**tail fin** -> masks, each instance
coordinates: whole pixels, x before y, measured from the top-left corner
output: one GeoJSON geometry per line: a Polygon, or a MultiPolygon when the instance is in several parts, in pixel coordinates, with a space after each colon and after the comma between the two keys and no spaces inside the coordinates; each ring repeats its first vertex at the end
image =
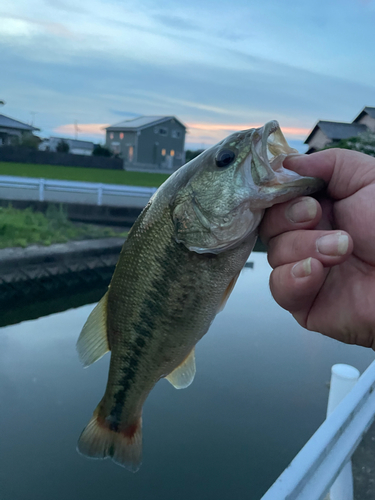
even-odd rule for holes
{"type": "Polygon", "coordinates": [[[141,465],[142,453],[142,419],[140,417],[137,423],[128,427],[123,430],[111,430],[107,424],[98,420],[98,416],[94,414],[78,440],[77,450],[82,454],[89,457],[99,459],[103,459],[111,457],[114,462],[124,467],[133,472],[137,471],[141,465]]]}

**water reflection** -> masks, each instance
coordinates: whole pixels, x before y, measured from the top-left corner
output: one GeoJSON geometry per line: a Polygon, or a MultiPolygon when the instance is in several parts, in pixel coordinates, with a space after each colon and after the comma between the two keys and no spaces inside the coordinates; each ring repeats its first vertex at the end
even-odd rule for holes
{"type": "Polygon", "coordinates": [[[77,438],[104,392],[109,360],[106,356],[86,370],[81,367],[75,351],[75,342],[93,304],[0,329],[0,399],[2,406],[0,417],[0,500],[132,499],[141,500],[259,499],[324,419],[330,366],[335,363],[350,363],[363,371],[375,357],[373,352],[360,347],[342,345],[335,341],[301,329],[290,316],[273,302],[268,289],[269,268],[264,254],[252,254],[254,268],[243,272],[225,310],[216,319],[210,331],[196,348],[197,374],[193,384],[187,390],[177,391],[166,381],[159,382],[146,402],[144,410],[144,461],[139,473],[132,474],[109,461],[88,460],[75,452],[77,438]]]}

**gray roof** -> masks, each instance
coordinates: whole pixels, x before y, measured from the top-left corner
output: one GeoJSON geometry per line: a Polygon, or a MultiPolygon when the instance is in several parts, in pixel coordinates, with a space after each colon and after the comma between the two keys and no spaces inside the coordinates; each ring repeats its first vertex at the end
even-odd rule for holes
{"type": "Polygon", "coordinates": [[[375,119],[375,107],[367,107],[367,105],[353,121],[353,123],[357,122],[366,114],[375,119]]]}
{"type": "Polygon", "coordinates": [[[40,129],[11,118],[4,115],[0,114],[0,127],[8,128],[25,131],[35,131],[40,130],[40,129]]]}
{"type": "Polygon", "coordinates": [[[180,125],[186,128],[184,124],[177,119],[176,117],[172,116],[143,116],[135,118],[129,120],[125,120],[106,128],[107,131],[124,130],[133,131],[148,127],[149,126],[158,124],[168,120],[173,119],[177,121],[180,125]]]}
{"type": "Polygon", "coordinates": [[[367,130],[367,126],[363,124],[350,123],[338,122],[324,121],[322,120],[318,122],[304,142],[306,144],[309,142],[319,128],[329,139],[334,140],[348,139],[366,131],[367,130]]]}

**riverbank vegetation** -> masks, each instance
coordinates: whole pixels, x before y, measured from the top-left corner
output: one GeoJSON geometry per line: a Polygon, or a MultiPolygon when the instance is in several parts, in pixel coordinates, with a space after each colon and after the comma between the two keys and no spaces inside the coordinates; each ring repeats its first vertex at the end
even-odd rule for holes
{"type": "Polygon", "coordinates": [[[7,207],[0,207],[0,248],[15,247],[24,247],[34,244],[49,245],[53,243],[61,243],[73,240],[77,240],[110,237],[125,237],[127,232],[117,232],[110,228],[97,226],[89,224],[75,224],[68,220],[66,213],[61,206],[50,205],[45,214],[35,211],[29,208],[23,210],[15,209],[10,205],[7,207]]]}
{"type": "Polygon", "coordinates": [[[7,175],[40,178],[63,180],[106,183],[110,184],[131,185],[149,187],[158,187],[169,177],[167,174],[138,172],[119,170],[88,168],[47,165],[31,164],[7,162],[0,162],[0,175],[7,175]]]}

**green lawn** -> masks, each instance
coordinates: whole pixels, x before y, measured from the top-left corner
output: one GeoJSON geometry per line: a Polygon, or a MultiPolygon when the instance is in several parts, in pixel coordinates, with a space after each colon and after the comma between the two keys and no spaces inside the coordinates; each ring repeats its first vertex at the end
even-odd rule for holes
{"type": "Polygon", "coordinates": [[[132,185],[150,187],[158,187],[168,178],[167,174],[132,172],[116,170],[60,166],[32,164],[5,162],[0,162],[0,175],[7,175],[64,180],[95,182],[113,184],[132,185]]]}

